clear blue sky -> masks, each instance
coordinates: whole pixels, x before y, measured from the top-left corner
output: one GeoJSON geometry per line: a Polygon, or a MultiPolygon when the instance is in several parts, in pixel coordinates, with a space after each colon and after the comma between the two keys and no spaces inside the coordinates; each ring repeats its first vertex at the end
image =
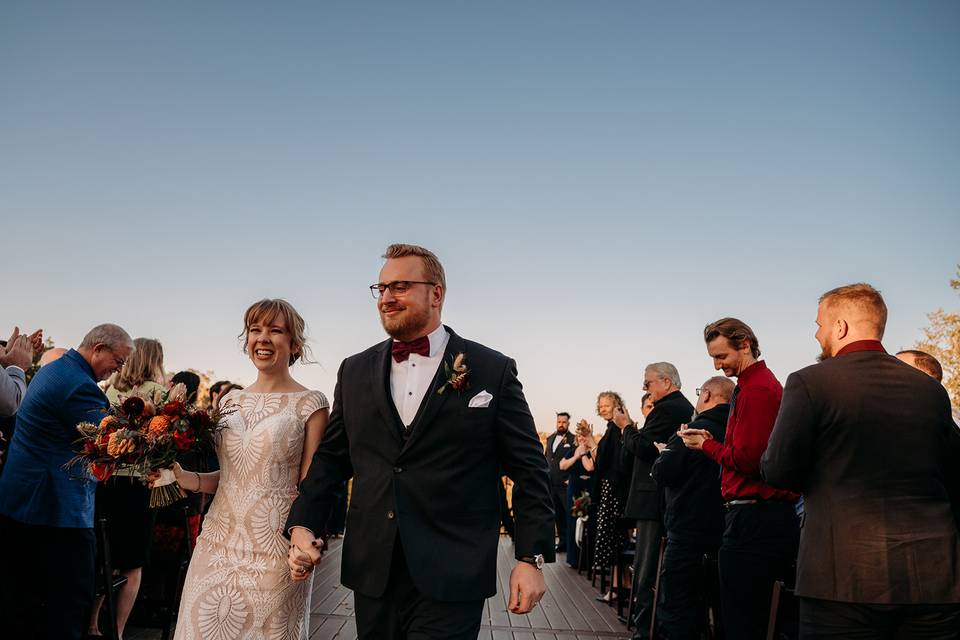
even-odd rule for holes
{"type": "Polygon", "coordinates": [[[665,359],[678,365],[687,395],[713,372],[701,341],[702,326],[723,315],[737,315],[753,325],[772,370],[781,378],[812,361],[818,349],[813,337],[816,297],[827,288],[864,279],[882,290],[890,307],[887,348],[911,346],[932,309],[960,307],[947,282],[960,258],[960,4],[953,2],[669,2],[428,2],[334,3],[171,2],[153,3],[7,1],[0,5],[0,216],[4,237],[1,327],[41,327],[62,346],[74,345],[91,325],[110,320],[164,343],[168,369],[192,367],[249,383],[255,375],[235,341],[246,304],[265,296],[288,297],[307,319],[319,365],[295,369],[298,379],[331,395],[340,360],[384,338],[366,287],[376,280],[383,248],[393,241],[420,242],[439,253],[451,285],[443,319],[462,334],[514,356],[540,429],[550,430],[555,409],[590,418],[598,390],[619,389],[636,413],[644,364],[665,359]]]}

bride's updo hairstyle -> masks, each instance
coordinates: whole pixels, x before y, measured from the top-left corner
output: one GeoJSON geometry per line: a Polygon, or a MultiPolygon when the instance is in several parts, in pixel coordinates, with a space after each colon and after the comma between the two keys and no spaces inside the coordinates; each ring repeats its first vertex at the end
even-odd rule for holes
{"type": "Polygon", "coordinates": [[[310,349],[306,342],[305,322],[301,316],[290,303],[283,299],[263,299],[249,306],[244,315],[244,331],[237,337],[242,341],[244,354],[247,354],[247,337],[249,329],[253,324],[259,324],[270,325],[279,315],[284,319],[284,323],[291,339],[291,352],[289,365],[293,365],[298,360],[305,364],[313,362],[310,349]]]}

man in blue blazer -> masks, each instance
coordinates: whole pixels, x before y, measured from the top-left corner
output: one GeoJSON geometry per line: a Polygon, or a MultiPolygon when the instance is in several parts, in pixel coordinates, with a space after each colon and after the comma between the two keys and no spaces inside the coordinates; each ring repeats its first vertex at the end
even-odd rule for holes
{"type": "Polygon", "coordinates": [[[7,563],[0,579],[0,638],[33,638],[80,639],[83,634],[93,599],[95,550],[93,527],[95,481],[91,478],[78,478],[79,468],[64,469],[64,465],[76,454],[77,424],[84,421],[100,422],[109,403],[96,383],[120,369],[133,348],[131,337],[119,326],[104,323],[91,330],[76,350],[71,349],[60,359],[40,369],[29,386],[17,414],[17,423],[0,484],[0,548],[4,549],[7,563]]]}

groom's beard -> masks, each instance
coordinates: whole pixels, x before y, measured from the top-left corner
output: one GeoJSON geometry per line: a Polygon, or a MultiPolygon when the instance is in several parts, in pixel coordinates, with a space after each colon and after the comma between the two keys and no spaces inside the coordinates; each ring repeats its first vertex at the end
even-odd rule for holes
{"type": "MultiPolygon", "coordinates": [[[[381,313],[381,323],[386,333],[396,340],[403,341],[411,341],[421,336],[430,323],[430,308],[425,308],[419,311],[414,308],[407,307],[399,315],[387,318],[381,313]]],[[[399,305],[383,305],[388,308],[394,308],[399,305]]]]}

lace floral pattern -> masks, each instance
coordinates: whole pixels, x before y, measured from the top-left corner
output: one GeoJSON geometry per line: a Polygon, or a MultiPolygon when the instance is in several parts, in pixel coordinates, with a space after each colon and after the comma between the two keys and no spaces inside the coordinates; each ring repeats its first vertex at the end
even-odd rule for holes
{"type": "Polygon", "coordinates": [[[219,488],[206,517],[188,570],[174,640],[307,640],[310,581],[295,583],[290,580],[286,564],[286,542],[282,529],[296,493],[304,440],[304,424],[311,414],[328,406],[326,398],[318,391],[266,394],[242,392],[230,392],[222,402],[234,402],[240,409],[229,416],[227,426],[219,435],[218,454],[221,470],[219,488]]]}

